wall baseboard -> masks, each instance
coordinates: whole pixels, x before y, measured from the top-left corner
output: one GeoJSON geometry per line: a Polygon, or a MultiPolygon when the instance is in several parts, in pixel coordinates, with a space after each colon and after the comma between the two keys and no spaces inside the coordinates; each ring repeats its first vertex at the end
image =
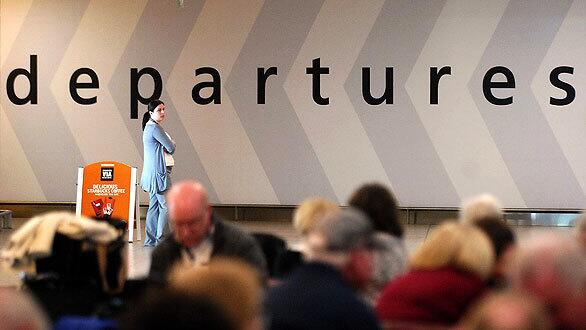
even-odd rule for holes
{"type": "MultiPolygon", "coordinates": [[[[224,219],[232,221],[268,221],[291,222],[296,206],[292,205],[239,205],[219,204],[212,207],[224,219]]],[[[575,217],[579,210],[537,209],[505,209],[506,217],[509,223],[514,225],[571,226],[574,220],[567,220],[575,217]]],[[[435,225],[449,219],[458,219],[458,208],[437,208],[411,207],[409,208],[400,208],[400,221],[405,224],[435,225]]],[[[54,211],[64,211],[75,212],[75,202],[0,202],[0,210],[12,210],[14,218],[29,218],[44,213],[54,211]]],[[[141,204],[140,209],[141,219],[145,218],[148,204],[141,204]]]]}

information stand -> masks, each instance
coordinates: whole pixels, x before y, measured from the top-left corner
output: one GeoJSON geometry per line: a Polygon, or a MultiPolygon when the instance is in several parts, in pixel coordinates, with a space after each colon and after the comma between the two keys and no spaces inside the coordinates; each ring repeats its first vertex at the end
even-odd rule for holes
{"type": "Polygon", "coordinates": [[[134,242],[134,228],[136,222],[137,235],[136,239],[141,241],[140,211],[137,193],[137,169],[126,164],[113,161],[103,161],[85,165],[87,166],[78,168],[76,211],[76,215],[81,215],[97,219],[107,219],[111,218],[119,220],[124,220],[128,222],[128,226],[129,234],[128,238],[129,242],[134,242]]]}

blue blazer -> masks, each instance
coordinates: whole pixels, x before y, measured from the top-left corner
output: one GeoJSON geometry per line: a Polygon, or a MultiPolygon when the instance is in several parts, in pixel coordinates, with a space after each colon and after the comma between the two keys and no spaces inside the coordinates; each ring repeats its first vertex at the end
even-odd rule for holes
{"type": "Polygon", "coordinates": [[[175,150],[175,144],[167,135],[162,127],[152,120],[149,120],[143,132],[144,160],[140,184],[143,190],[150,193],[160,193],[168,189],[171,184],[169,175],[166,170],[164,155],[164,151],[173,154],[175,150]]]}

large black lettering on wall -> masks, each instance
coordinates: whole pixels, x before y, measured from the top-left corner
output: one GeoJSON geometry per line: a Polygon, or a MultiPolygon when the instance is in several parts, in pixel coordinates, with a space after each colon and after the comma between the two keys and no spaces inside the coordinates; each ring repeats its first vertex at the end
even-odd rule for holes
{"type": "Polygon", "coordinates": [[[371,69],[367,67],[362,67],[362,91],[363,99],[370,105],[379,105],[383,103],[388,104],[393,104],[393,67],[385,67],[385,81],[384,92],[382,96],[378,97],[373,97],[371,89],[371,69]]]}
{"type": "Polygon", "coordinates": [[[257,104],[266,104],[266,82],[269,76],[278,74],[278,70],[277,67],[271,67],[267,69],[261,67],[257,69],[257,104]]]}
{"type": "Polygon", "coordinates": [[[566,98],[560,99],[550,97],[550,104],[557,106],[563,106],[568,105],[574,100],[576,96],[576,92],[573,86],[566,82],[560,80],[559,76],[562,74],[574,74],[574,68],[569,66],[561,66],[555,68],[551,71],[549,79],[552,85],[566,92],[566,98]]]}
{"type": "Polygon", "coordinates": [[[151,67],[147,67],[140,70],[136,68],[131,69],[130,101],[130,119],[138,119],[138,102],[139,102],[145,105],[152,100],[159,99],[162,93],[162,79],[160,73],[155,69],[151,67]],[[154,83],[154,88],[152,94],[148,97],[143,97],[138,89],[138,85],[139,81],[143,75],[149,75],[153,79],[154,83]]]}
{"type": "Polygon", "coordinates": [[[484,76],[483,81],[483,92],[486,99],[491,103],[495,105],[509,105],[513,103],[513,96],[508,97],[504,98],[498,98],[492,93],[492,89],[499,88],[508,89],[515,88],[515,79],[513,73],[507,68],[503,66],[497,66],[488,70],[484,76]],[[500,73],[505,76],[506,81],[499,81],[497,82],[491,80],[495,75],[500,73]]]}
{"type": "Polygon", "coordinates": [[[451,75],[451,66],[444,66],[438,71],[438,67],[430,67],[430,105],[438,105],[439,83],[440,80],[443,75],[451,75]]]}
{"type": "Polygon", "coordinates": [[[217,104],[221,104],[221,78],[219,72],[215,68],[211,67],[202,67],[195,70],[195,76],[206,74],[210,75],[212,77],[212,81],[206,81],[200,82],[195,85],[192,90],[192,98],[194,102],[200,105],[204,105],[212,103],[217,104]],[[205,88],[211,88],[212,90],[210,96],[206,97],[201,97],[201,91],[205,88]]]}
{"type": "Polygon", "coordinates": [[[99,88],[99,80],[96,72],[89,68],[80,68],[75,71],[72,75],[70,79],[69,86],[70,94],[72,98],[76,103],[84,105],[89,105],[97,103],[97,95],[89,98],[84,98],[79,95],[78,89],[94,89],[99,88]],[[78,78],[83,75],[87,75],[90,79],[90,82],[78,82],[78,78]]]}
{"type": "Polygon", "coordinates": [[[29,103],[34,104],[34,105],[38,104],[38,94],[37,55],[30,55],[30,72],[23,68],[19,68],[12,70],[8,76],[6,88],[8,97],[13,104],[18,105],[23,105],[29,103]],[[18,76],[24,76],[28,80],[30,88],[28,95],[22,98],[16,95],[15,88],[15,81],[18,76]]]}
{"type": "Polygon", "coordinates": [[[320,75],[325,74],[329,74],[329,67],[321,67],[320,62],[320,58],[316,58],[312,60],[312,66],[306,68],[306,74],[312,75],[312,97],[314,102],[319,105],[329,105],[329,97],[321,97],[320,85],[321,87],[320,75]]]}

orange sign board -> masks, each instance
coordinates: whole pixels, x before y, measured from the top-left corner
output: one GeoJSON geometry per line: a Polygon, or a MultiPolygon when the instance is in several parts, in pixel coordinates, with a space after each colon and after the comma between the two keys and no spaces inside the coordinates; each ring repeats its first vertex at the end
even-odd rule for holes
{"type": "Polygon", "coordinates": [[[111,161],[105,161],[89,164],[83,168],[83,177],[81,191],[81,198],[78,207],[81,207],[81,215],[93,218],[100,219],[116,218],[116,219],[129,221],[130,209],[134,207],[133,198],[131,200],[131,188],[133,188],[132,175],[132,167],[122,163],[111,161]]]}

